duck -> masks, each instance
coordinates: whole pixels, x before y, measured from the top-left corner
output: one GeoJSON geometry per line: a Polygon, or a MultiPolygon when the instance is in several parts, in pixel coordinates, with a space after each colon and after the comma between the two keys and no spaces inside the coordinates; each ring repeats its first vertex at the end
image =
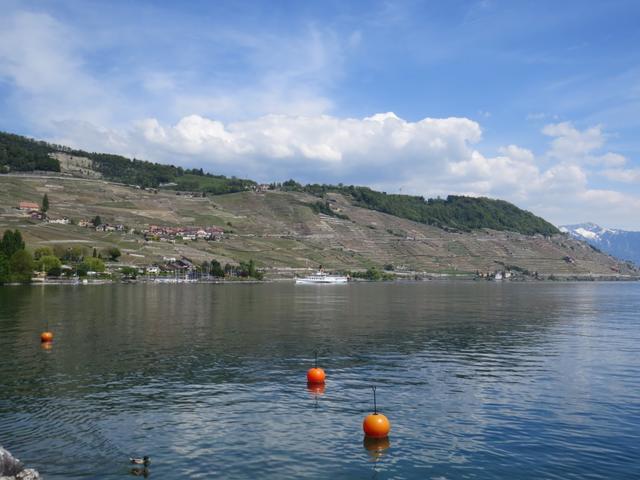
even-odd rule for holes
{"type": "Polygon", "coordinates": [[[141,458],[131,458],[130,456],[130,460],[131,464],[148,466],[151,462],[150,463],[150,458],[147,456],[145,456],[141,458]]]}

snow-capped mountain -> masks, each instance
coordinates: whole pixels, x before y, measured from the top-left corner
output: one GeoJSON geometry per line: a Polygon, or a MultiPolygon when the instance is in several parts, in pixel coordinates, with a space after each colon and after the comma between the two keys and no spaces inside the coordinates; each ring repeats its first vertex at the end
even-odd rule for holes
{"type": "Polygon", "coordinates": [[[582,223],[584,224],[568,225],[559,227],[561,231],[569,234],[575,238],[585,241],[604,252],[623,260],[629,260],[640,266],[640,232],[632,231],[617,230],[601,227],[593,223],[582,223]]]}

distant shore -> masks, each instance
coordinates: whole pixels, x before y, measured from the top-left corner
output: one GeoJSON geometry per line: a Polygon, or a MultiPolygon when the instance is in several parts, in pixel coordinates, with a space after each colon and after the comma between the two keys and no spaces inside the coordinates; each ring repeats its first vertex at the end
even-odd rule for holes
{"type": "MultiPolygon", "coordinates": [[[[627,282],[640,281],[640,277],[596,275],[589,276],[581,275],[564,276],[556,275],[541,276],[537,278],[515,278],[504,280],[490,280],[471,275],[429,274],[416,278],[402,277],[391,280],[383,280],[375,281],[363,279],[353,279],[348,283],[417,283],[430,281],[445,280],[473,281],[482,283],[486,282],[499,284],[508,283],[535,283],[582,282],[627,282]]],[[[121,280],[99,279],[85,281],[57,279],[27,283],[6,283],[0,287],[31,286],[94,286],[98,285],[139,284],[173,285],[196,284],[234,284],[294,283],[295,278],[289,277],[275,277],[262,280],[220,279],[151,279],[121,280]]]]}

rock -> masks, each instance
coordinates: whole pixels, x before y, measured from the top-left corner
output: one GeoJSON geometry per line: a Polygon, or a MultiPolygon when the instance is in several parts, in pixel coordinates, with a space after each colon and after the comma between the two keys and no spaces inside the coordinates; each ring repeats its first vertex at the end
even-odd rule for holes
{"type": "Polygon", "coordinates": [[[24,465],[17,459],[11,455],[8,451],[1,447],[0,448],[0,475],[5,476],[14,476],[23,470],[24,470],[24,465]]]}
{"type": "Polygon", "coordinates": [[[21,461],[11,455],[12,454],[0,446],[0,480],[40,480],[41,478],[38,472],[32,469],[25,469],[21,461]]]}
{"type": "Polygon", "coordinates": [[[16,480],[40,480],[41,478],[39,474],[36,470],[32,469],[25,469],[16,475],[16,480]]]}

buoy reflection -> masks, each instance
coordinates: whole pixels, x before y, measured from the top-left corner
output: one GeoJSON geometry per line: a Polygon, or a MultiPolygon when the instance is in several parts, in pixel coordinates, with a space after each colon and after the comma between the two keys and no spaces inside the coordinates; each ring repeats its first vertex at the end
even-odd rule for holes
{"type": "Polygon", "coordinates": [[[326,388],[326,384],[322,384],[308,383],[307,385],[307,389],[312,395],[316,396],[324,394],[326,388]]]}
{"type": "Polygon", "coordinates": [[[53,347],[53,342],[51,341],[44,341],[46,342],[41,342],[41,348],[44,350],[51,350],[53,347]]]}
{"type": "Polygon", "coordinates": [[[368,451],[370,455],[373,460],[378,460],[390,446],[390,441],[388,437],[382,438],[376,438],[365,436],[363,442],[364,448],[368,451]]]}

